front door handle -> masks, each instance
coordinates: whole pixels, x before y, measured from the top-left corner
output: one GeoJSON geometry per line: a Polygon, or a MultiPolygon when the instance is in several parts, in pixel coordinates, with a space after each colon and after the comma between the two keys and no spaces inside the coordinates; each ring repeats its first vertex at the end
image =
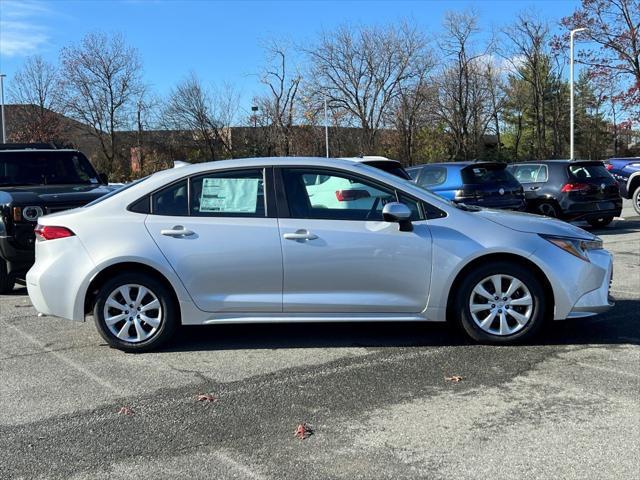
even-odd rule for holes
{"type": "Polygon", "coordinates": [[[190,236],[196,233],[192,231],[187,229],[180,225],[176,225],[171,229],[162,229],[160,232],[162,235],[174,237],[190,236]]]}
{"type": "Polygon", "coordinates": [[[294,233],[285,233],[283,236],[284,239],[291,240],[313,240],[318,238],[318,236],[306,230],[298,230],[294,233]]]}
{"type": "Polygon", "coordinates": [[[533,191],[538,190],[542,187],[539,186],[533,186],[529,188],[529,189],[533,191]]]}

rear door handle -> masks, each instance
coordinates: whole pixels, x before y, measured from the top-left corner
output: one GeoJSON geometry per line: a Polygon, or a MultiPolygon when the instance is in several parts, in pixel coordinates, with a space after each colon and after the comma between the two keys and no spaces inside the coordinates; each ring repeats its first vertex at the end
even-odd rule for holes
{"type": "Polygon", "coordinates": [[[173,237],[190,236],[196,233],[192,231],[183,227],[183,226],[178,225],[170,229],[163,229],[159,232],[163,235],[173,237]]]}
{"type": "Polygon", "coordinates": [[[285,233],[283,236],[284,239],[291,240],[313,240],[318,238],[318,236],[306,230],[299,230],[294,233],[285,233]]]}

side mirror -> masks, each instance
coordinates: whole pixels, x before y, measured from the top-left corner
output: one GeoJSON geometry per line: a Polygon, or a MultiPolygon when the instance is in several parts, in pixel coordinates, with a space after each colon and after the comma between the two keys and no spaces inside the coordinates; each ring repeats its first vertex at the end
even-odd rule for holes
{"type": "Polygon", "coordinates": [[[411,215],[411,211],[405,204],[397,202],[387,203],[383,208],[382,213],[384,221],[398,223],[400,231],[413,231],[413,226],[410,220],[411,215]]]}
{"type": "Polygon", "coordinates": [[[109,182],[107,174],[103,173],[99,173],[98,176],[99,181],[104,184],[107,185],[109,182]]]}

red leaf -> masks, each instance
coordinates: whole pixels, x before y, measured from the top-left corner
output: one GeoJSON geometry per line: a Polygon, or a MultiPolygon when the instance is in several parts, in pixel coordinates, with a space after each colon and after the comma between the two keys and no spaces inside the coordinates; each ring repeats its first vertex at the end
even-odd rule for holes
{"type": "Polygon", "coordinates": [[[134,415],[134,413],[132,409],[128,407],[124,406],[119,409],[118,414],[123,415],[130,416],[134,415]]]}
{"type": "Polygon", "coordinates": [[[312,428],[309,424],[305,423],[300,423],[302,424],[299,424],[294,432],[294,437],[295,437],[301,440],[304,440],[310,436],[314,434],[314,432],[312,428]]]}
{"type": "Polygon", "coordinates": [[[198,402],[202,402],[209,403],[217,401],[217,397],[211,394],[206,393],[208,394],[198,394],[197,396],[197,400],[198,402]]]}

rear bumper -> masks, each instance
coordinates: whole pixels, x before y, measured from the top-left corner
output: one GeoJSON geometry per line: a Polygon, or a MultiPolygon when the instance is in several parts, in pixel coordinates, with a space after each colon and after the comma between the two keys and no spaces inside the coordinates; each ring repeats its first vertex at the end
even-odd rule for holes
{"type": "Polygon", "coordinates": [[[561,207],[564,215],[567,219],[576,220],[586,220],[605,217],[615,217],[620,216],[622,209],[622,198],[618,198],[599,201],[587,202],[581,202],[569,201],[565,203],[561,203],[561,207]]]}

